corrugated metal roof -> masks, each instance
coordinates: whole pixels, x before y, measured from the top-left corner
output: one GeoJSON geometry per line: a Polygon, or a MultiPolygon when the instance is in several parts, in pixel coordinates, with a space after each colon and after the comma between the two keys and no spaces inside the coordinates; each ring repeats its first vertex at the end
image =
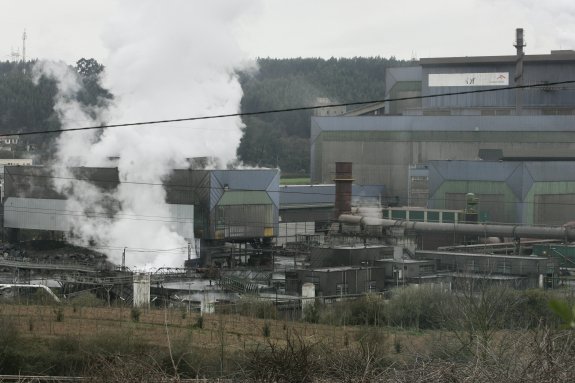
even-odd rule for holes
{"type": "Polygon", "coordinates": [[[266,191],[270,199],[275,206],[279,209],[279,198],[278,194],[279,182],[279,169],[248,169],[244,170],[217,170],[211,171],[210,200],[210,209],[213,209],[221,198],[223,190],[227,188],[231,191],[266,191]]]}
{"type": "Polygon", "coordinates": [[[479,131],[512,132],[575,132],[575,116],[571,115],[555,116],[526,116],[390,116],[328,117],[312,117],[311,122],[312,126],[311,141],[313,142],[321,132],[330,131],[440,131],[454,132],[459,131],[472,132],[479,131]]]}
{"type": "Polygon", "coordinates": [[[225,191],[222,196],[217,205],[221,206],[230,205],[259,205],[272,204],[272,201],[268,194],[264,191],[225,191]]]}
{"type": "MultiPolygon", "coordinates": [[[[418,61],[422,66],[431,65],[444,65],[467,64],[484,64],[507,63],[515,63],[517,59],[517,55],[508,55],[504,56],[486,56],[464,57],[453,57],[431,58],[423,58],[418,61]]],[[[524,55],[524,62],[551,62],[562,61],[575,62],[575,53],[567,51],[554,54],[532,55],[524,55]]]]}

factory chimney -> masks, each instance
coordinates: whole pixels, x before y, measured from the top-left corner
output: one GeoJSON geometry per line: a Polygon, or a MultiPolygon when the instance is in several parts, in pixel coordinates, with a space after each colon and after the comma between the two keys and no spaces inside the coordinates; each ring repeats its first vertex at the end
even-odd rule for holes
{"type": "MultiPolygon", "coordinates": [[[[523,28],[516,28],[516,41],[514,45],[516,49],[516,67],[514,79],[515,81],[515,86],[523,86],[523,71],[524,53],[523,48],[527,45],[524,43],[523,28]]],[[[522,112],[522,99],[523,93],[522,89],[516,89],[516,115],[520,115],[522,112]]]]}
{"type": "Polygon", "coordinates": [[[346,212],[351,212],[352,184],[354,180],[352,177],[352,162],[336,162],[336,172],[334,180],[335,184],[335,217],[336,219],[342,214],[346,212]]]}

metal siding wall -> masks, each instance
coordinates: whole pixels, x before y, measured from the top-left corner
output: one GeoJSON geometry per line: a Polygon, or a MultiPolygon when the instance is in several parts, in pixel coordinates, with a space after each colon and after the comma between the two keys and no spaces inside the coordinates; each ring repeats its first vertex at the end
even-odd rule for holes
{"type": "MultiPolygon", "coordinates": [[[[66,200],[52,199],[41,199],[8,197],[5,202],[4,207],[4,227],[34,230],[56,231],[67,232],[73,229],[76,220],[80,219],[84,219],[81,212],[70,211],[66,200]]],[[[185,238],[193,238],[193,221],[194,207],[191,205],[167,205],[168,213],[168,217],[157,217],[159,221],[166,222],[170,229],[185,238]]],[[[105,217],[99,216],[95,219],[105,220],[109,220],[105,217]]]]}
{"type": "MultiPolygon", "coordinates": [[[[515,91],[505,91],[432,98],[423,100],[423,108],[474,108],[489,107],[496,108],[503,107],[514,108],[516,104],[515,91]]],[[[500,63],[499,64],[443,65],[438,66],[428,65],[423,68],[422,94],[426,95],[446,93],[455,91],[466,91],[492,87],[428,87],[428,75],[434,73],[473,73],[496,72],[509,72],[510,80],[509,86],[512,86],[515,73],[515,63],[500,63]]],[[[575,78],[575,67],[574,63],[548,62],[524,62],[524,84],[531,84],[561,81],[568,79],[575,78]]],[[[574,107],[575,89],[545,91],[540,89],[523,90],[523,107],[574,107]]]]}
{"type": "Polygon", "coordinates": [[[434,160],[458,159],[467,160],[476,159],[480,149],[502,149],[505,156],[571,156],[575,149],[574,118],[565,116],[552,116],[548,117],[472,117],[463,119],[458,117],[375,117],[371,118],[357,117],[353,120],[344,117],[342,122],[335,121],[332,117],[320,122],[329,131],[325,131],[315,140],[322,140],[321,164],[314,164],[322,171],[316,176],[316,181],[327,183],[332,182],[336,162],[341,161],[353,162],[355,183],[364,184],[385,184],[388,196],[400,196],[402,202],[407,203],[407,174],[409,165],[434,160]],[[407,129],[412,124],[413,130],[396,131],[399,127],[398,118],[403,119],[407,129]],[[476,132],[468,127],[475,125],[480,129],[476,132]],[[456,122],[462,123],[459,129],[454,129],[456,122]],[[546,129],[545,135],[541,134],[541,129],[546,129]],[[340,130],[350,127],[349,131],[340,130]]]}
{"type": "Polygon", "coordinates": [[[566,223],[575,221],[575,193],[571,194],[535,194],[534,203],[535,204],[533,221],[535,224],[558,225],[562,225],[566,223]]]}
{"type": "Polygon", "coordinates": [[[5,199],[4,208],[4,227],[35,230],[58,231],[68,232],[71,228],[71,221],[68,215],[73,213],[67,212],[66,204],[66,200],[54,199],[43,199],[21,198],[9,197],[5,199]]]}
{"type": "Polygon", "coordinates": [[[275,227],[274,221],[273,208],[271,204],[269,205],[240,205],[218,206],[215,210],[215,227],[216,233],[215,237],[219,239],[230,238],[257,238],[264,237],[265,232],[265,228],[275,227]],[[224,230],[224,236],[220,238],[218,232],[224,230]]]}
{"type": "MultiPolygon", "coordinates": [[[[479,200],[479,216],[480,220],[486,214],[488,222],[507,223],[516,223],[516,215],[506,214],[510,209],[506,206],[505,195],[501,194],[474,193],[479,200]]],[[[445,201],[446,209],[455,210],[465,210],[466,206],[466,193],[445,193],[445,201]]]]}

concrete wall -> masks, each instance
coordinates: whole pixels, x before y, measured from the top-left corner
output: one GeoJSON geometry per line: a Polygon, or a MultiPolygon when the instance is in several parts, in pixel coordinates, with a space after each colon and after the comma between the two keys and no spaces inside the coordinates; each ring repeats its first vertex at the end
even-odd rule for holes
{"type": "Polygon", "coordinates": [[[286,273],[286,292],[299,294],[301,291],[301,286],[306,283],[313,283],[316,287],[316,296],[333,296],[351,294],[359,294],[371,292],[382,291],[384,287],[385,276],[383,268],[361,268],[344,267],[340,268],[329,268],[302,270],[298,270],[286,273]]]}

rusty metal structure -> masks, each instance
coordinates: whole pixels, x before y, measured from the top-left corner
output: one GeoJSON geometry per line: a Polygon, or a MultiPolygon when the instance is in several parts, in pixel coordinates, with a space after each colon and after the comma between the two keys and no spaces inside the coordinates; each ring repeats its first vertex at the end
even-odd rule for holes
{"type": "Polygon", "coordinates": [[[352,174],[352,162],[336,162],[336,172],[334,180],[336,186],[335,195],[335,212],[336,218],[345,213],[351,212],[352,188],[352,184],[354,180],[352,174]]]}

